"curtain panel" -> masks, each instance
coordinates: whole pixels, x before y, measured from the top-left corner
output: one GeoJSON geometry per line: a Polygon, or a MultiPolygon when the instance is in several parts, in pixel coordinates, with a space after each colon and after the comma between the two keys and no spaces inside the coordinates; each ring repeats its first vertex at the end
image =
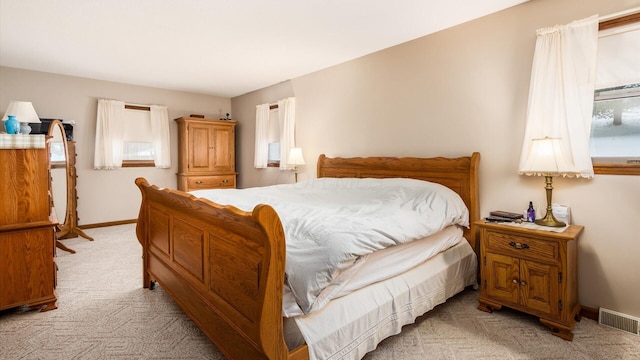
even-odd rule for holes
{"type": "Polygon", "coordinates": [[[254,168],[267,168],[268,164],[268,147],[269,141],[268,137],[269,127],[269,112],[270,114],[269,104],[256,105],[256,130],[255,141],[254,164],[254,168]]]}
{"type": "Polygon", "coordinates": [[[94,156],[94,169],[116,169],[122,167],[123,149],[123,144],[125,131],[124,116],[125,104],[123,101],[100,99],[98,101],[95,147],[94,156]]]}
{"type": "Polygon", "coordinates": [[[155,105],[150,105],[150,121],[154,153],[154,163],[156,168],[171,168],[170,136],[170,131],[167,106],[155,105]]]}
{"type": "Polygon", "coordinates": [[[595,82],[598,35],[598,15],[567,24],[538,30],[532,69],[526,124],[519,169],[521,169],[527,159],[533,139],[549,137],[562,139],[564,150],[578,171],[577,177],[592,178],[594,174],[590,154],[589,146],[595,82]]]}
{"type": "Polygon", "coordinates": [[[295,165],[289,165],[289,160],[290,149],[295,147],[295,98],[289,98],[278,101],[278,115],[281,134],[280,137],[280,170],[291,170],[295,169],[295,165]]]}

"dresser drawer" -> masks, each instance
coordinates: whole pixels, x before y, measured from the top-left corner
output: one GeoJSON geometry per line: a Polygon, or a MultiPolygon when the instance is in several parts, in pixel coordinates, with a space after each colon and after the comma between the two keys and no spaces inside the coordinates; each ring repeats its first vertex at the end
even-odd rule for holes
{"type": "Polygon", "coordinates": [[[235,179],[235,175],[217,175],[215,176],[194,176],[188,177],[187,182],[189,190],[205,189],[216,188],[236,188],[235,179]]]}
{"type": "Polygon", "coordinates": [[[491,231],[487,231],[485,243],[488,251],[503,253],[509,255],[540,260],[559,261],[559,244],[555,241],[550,241],[540,240],[524,236],[519,236],[512,234],[491,231]]]}

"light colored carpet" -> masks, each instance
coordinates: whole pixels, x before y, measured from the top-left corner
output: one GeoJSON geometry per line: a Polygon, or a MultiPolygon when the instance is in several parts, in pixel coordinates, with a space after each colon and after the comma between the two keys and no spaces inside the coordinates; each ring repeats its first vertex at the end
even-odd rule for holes
{"type": "MultiPolygon", "coordinates": [[[[87,230],[96,239],[92,243],[82,238],[63,240],[66,245],[76,250],[76,255],[57,250],[59,309],[43,313],[23,308],[0,311],[0,359],[224,359],[215,347],[159,286],[153,291],[142,289],[141,272],[141,248],[134,235],[134,224],[87,230]]],[[[478,292],[468,289],[417,320],[415,324],[406,326],[401,334],[387,339],[373,352],[367,355],[365,359],[571,359],[640,359],[640,336],[602,326],[591,320],[585,319],[575,325],[573,342],[569,342],[554,336],[535,318],[506,309],[490,314],[476,310],[478,292]]]]}

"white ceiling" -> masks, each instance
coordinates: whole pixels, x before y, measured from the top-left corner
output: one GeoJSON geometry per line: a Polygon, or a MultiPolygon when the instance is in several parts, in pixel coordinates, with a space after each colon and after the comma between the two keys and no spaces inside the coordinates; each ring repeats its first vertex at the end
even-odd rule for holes
{"type": "Polygon", "coordinates": [[[239,95],[322,69],[468,21],[528,1],[517,0],[271,0],[0,0],[0,65],[104,80],[229,97],[239,95]]]}

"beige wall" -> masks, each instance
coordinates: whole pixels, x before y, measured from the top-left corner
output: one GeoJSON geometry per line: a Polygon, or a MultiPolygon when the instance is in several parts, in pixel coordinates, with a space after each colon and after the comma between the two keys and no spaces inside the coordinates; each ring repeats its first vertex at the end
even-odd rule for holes
{"type": "MultiPolygon", "coordinates": [[[[232,108],[241,125],[237,136],[243,141],[237,152],[241,187],[265,185],[293,181],[293,175],[273,169],[259,170],[252,169],[255,105],[291,96],[297,99],[297,145],[303,148],[308,165],[301,169],[300,180],[315,177],[317,156],[322,153],[332,156],[367,156],[380,155],[403,156],[458,156],[478,151],[482,154],[480,188],[482,216],[495,209],[522,211],[531,200],[539,207],[545,203],[543,178],[516,175],[523,134],[536,29],[566,23],[595,14],[606,15],[640,5],[639,0],[535,0],[513,8],[355,60],[232,99],[232,108]]],[[[640,261],[640,239],[633,225],[640,217],[640,176],[598,176],[592,180],[558,179],[554,181],[554,202],[571,205],[574,222],[587,227],[579,243],[579,284],[580,300],[583,305],[596,308],[601,306],[640,317],[640,261]]]]}
{"type": "Polygon", "coordinates": [[[3,114],[10,100],[31,101],[40,118],[58,118],[75,121],[74,136],[77,145],[78,203],[78,211],[81,225],[133,219],[137,217],[140,203],[140,194],[133,181],[138,177],[144,177],[152,183],[162,187],[176,188],[177,154],[177,124],[171,119],[192,114],[202,114],[217,118],[221,115],[231,111],[230,99],[218,97],[73,77],[4,67],[0,67],[0,108],[3,114]],[[93,161],[97,102],[98,98],[117,99],[132,103],[168,105],[171,130],[172,165],[171,169],[139,168],[125,168],[117,170],[93,170],[93,161]]]}

